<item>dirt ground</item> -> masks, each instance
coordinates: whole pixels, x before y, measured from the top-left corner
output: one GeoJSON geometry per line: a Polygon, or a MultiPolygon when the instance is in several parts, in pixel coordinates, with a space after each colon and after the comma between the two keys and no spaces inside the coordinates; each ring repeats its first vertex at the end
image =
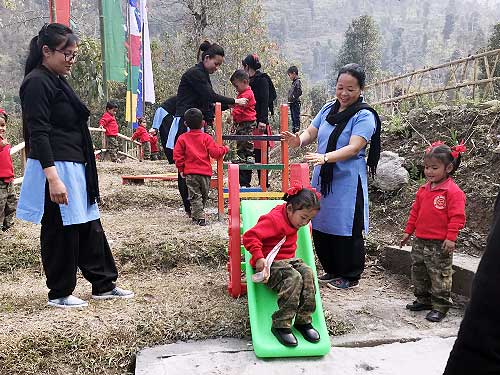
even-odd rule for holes
{"type": "MultiPolygon", "coordinates": [[[[39,259],[38,226],[18,221],[13,229],[3,235],[0,247],[0,374],[122,374],[133,372],[135,353],[146,346],[169,343],[179,340],[221,337],[249,337],[250,331],[245,297],[233,300],[226,292],[227,224],[216,220],[215,193],[208,209],[211,225],[207,227],[194,226],[182,210],[175,182],[148,182],[143,186],[121,185],[120,174],[165,173],[174,169],[163,161],[153,162],[114,164],[105,161],[98,164],[102,196],[102,222],[120,271],[118,285],[134,290],[136,298],[122,301],[92,301],[90,284],[80,277],[74,294],[91,302],[88,308],[78,311],[59,310],[47,307],[45,281],[39,259]]],[[[413,336],[415,332],[437,330],[436,326],[424,320],[423,315],[406,312],[403,306],[413,299],[408,279],[382,272],[377,266],[375,258],[369,258],[367,269],[358,289],[347,291],[336,291],[321,286],[321,292],[330,335],[356,334],[383,337],[401,335],[402,339],[413,336]]],[[[459,304],[439,327],[456,330],[461,317],[463,307],[459,304]]]]}

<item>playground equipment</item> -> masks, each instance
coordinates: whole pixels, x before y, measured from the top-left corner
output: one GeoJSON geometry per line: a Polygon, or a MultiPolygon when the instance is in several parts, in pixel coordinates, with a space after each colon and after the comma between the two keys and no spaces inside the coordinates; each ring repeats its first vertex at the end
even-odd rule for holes
{"type": "MultiPolygon", "coordinates": [[[[228,171],[228,191],[229,237],[228,255],[229,259],[227,266],[229,275],[228,290],[231,295],[236,298],[247,293],[253,345],[256,356],[261,357],[277,357],[322,356],[328,353],[330,349],[330,341],[322,307],[312,246],[310,227],[302,227],[298,233],[297,257],[302,258],[313,270],[315,276],[316,296],[316,310],[312,317],[314,326],[319,332],[321,339],[318,343],[311,343],[305,340],[300,333],[293,329],[298,341],[298,346],[293,348],[284,346],[271,334],[272,313],[278,309],[276,293],[263,284],[257,284],[252,281],[253,270],[249,262],[251,256],[244,248],[241,243],[241,234],[256,224],[258,218],[283,201],[279,200],[272,200],[267,198],[281,198],[288,187],[289,173],[291,184],[297,183],[303,186],[309,186],[309,168],[305,163],[288,166],[288,149],[285,143],[281,142],[281,154],[283,164],[266,164],[267,158],[263,157],[263,164],[252,165],[230,164],[226,167],[228,171]],[[240,192],[239,179],[240,168],[261,170],[270,169],[282,169],[282,192],[266,192],[265,172],[261,178],[261,186],[262,192],[240,192]],[[251,197],[256,199],[239,201],[243,197],[251,197]]],[[[255,140],[254,136],[222,136],[222,126],[220,105],[216,105],[216,132],[218,144],[222,144],[222,140],[255,140]]],[[[223,181],[222,174],[224,166],[221,158],[218,162],[218,174],[217,178],[219,198],[219,214],[223,213],[223,181]]],[[[280,122],[282,131],[288,129],[288,109],[286,105],[282,105],[280,111],[281,117],[280,122]]],[[[265,142],[272,137],[268,136],[265,140],[257,139],[265,142]]],[[[273,136],[272,140],[280,141],[280,139],[273,136]]],[[[262,149],[267,151],[267,147],[263,145],[262,149]]]]}

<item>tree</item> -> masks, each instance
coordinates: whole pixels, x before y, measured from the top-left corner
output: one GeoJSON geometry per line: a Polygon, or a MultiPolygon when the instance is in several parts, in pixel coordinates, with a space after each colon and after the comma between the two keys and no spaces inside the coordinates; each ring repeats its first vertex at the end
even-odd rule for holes
{"type": "Polygon", "coordinates": [[[333,74],[335,75],[339,68],[348,63],[356,63],[362,66],[365,70],[368,80],[374,80],[379,71],[381,60],[380,37],[378,28],[371,16],[366,15],[354,19],[346,30],[344,39],[333,74]]]}
{"type": "Polygon", "coordinates": [[[446,41],[450,39],[450,37],[454,30],[455,22],[455,15],[453,14],[447,14],[445,18],[445,22],[442,33],[443,37],[443,40],[446,41]]]}

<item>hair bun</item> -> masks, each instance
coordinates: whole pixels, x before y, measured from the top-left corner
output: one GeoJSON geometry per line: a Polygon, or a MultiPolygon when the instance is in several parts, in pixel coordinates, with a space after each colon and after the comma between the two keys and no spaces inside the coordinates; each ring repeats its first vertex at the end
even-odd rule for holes
{"type": "Polygon", "coordinates": [[[253,69],[256,70],[257,70],[261,68],[261,64],[259,60],[259,58],[257,54],[251,54],[247,55],[243,61],[242,60],[243,65],[248,66],[253,69]]]}
{"type": "Polygon", "coordinates": [[[211,46],[211,44],[208,40],[204,40],[206,41],[203,41],[199,47],[199,50],[203,52],[207,51],[211,46]]]}

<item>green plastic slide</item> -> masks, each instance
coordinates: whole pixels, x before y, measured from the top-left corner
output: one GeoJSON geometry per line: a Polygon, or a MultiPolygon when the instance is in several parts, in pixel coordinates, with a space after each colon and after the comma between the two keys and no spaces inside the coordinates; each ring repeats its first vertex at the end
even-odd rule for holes
{"type": "MultiPolygon", "coordinates": [[[[316,295],[316,310],[312,317],[312,324],[320,334],[321,340],[317,343],[311,343],[305,340],[297,330],[293,329],[293,333],[298,339],[298,347],[286,347],[277,340],[271,332],[272,314],[278,309],[276,293],[263,284],[253,282],[251,276],[255,273],[249,262],[251,256],[249,252],[245,250],[248,303],[253,345],[256,357],[288,357],[311,356],[323,356],[329,352],[331,344],[326,325],[320,296],[310,232],[310,228],[306,226],[301,228],[298,233],[297,250],[296,255],[304,260],[312,269],[315,275],[316,295]]],[[[270,200],[242,200],[241,205],[241,216],[243,233],[255,225],[261,215],[267,213],[278,204],[284,201],[270,200]]]]}

